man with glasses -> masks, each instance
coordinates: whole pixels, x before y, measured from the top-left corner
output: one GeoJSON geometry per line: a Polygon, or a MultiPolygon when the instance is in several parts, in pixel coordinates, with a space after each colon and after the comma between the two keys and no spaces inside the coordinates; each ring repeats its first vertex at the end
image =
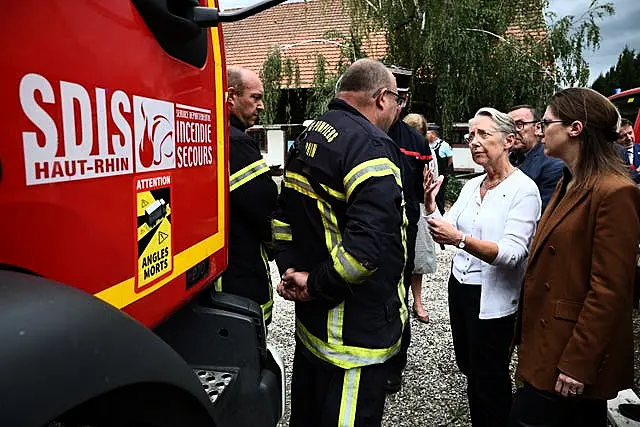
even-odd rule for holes
{"type": "MultiPolygon", "coordinates": [[[[409,88],[412,71],[396,66],[388,66],[389,70],[395,75],[399,96],[402,101],[395,122],[389,130],[388,135],[399,145],[401,154],[400,159],[406,214],[408,222],[406,236],[407,259],[404,271],[405,299],[405,304],[408,304],[408,296],[414,267],[415,255],[415,248],[418,231],[418,222],[420,218],[420,203],[424,199],[423,180],[423,172],[425,167],[432,158],[431,151],[423,136],[400,119],[402,110],[407,104],[409,96],[409,88]]],[[[389,361],[390,369],[389,377],[385,386],[386,393],[397,393],[401,388],[402,373],[407,363],[407,353],[411,338],[409,321],[404,330],[400,352],[389,361]]]]}
{"type": "Polygon", "coordinates": [[[557,182],[561,178],[564,165],[562,161],[545,155],[544,148],[535,133],[540,120],[534,107],[527,105],[519,105],[512,108],[508,114],[514,121],[516,125],[516,139],[510,157],[511,163],[518,168],[535,182],[539,190],[542,203],[542,211],[543,213],[555,189],[557,182]]]}
{"type": "Polygon", "coordinates": [[[335,98],[330,102],[328,111],[308,126],[290,150],[286,163],[282,188],[273,222],[273,233],[276,246],[276,260],[282,279],[277,289],[281,296],[296,303],[296,344],[292,374],[290,427],[359,425],[376,426],[381,424],[385,400],[384,388],[388,370],[387,361],[398,352],[407,312],[403,299],[404,286],[401,279],[405,261],[405,230],[399,147],[386,133],[396,119],[401,104],[393,74],[381,62],[361,58],[350,66],[340,80],[335,98]]]}

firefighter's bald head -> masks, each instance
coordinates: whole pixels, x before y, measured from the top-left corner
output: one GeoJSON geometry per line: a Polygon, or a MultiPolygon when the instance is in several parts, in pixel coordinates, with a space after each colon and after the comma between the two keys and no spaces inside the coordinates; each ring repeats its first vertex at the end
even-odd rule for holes
{"type": "Polygon", "coordinates": [[[355,108],[375,125],[386,132],[395,120],[399,107],[396,81],[394,75],[385,65],[378,61],[366,58],[358,60],[351,65],[342,76],[338,84],[336,97],[343,100],[355,108]]]}
{"type": "Polygon", "coordinates": [[[241,67],[231,66],[227,68],[227,75],[228,97],[227,102],[229,113],[243,123],[245,127],[253,126],[258,119],[260,113],[264,107],[262,98],[264,90],[262,83],[258,75],[254,71],[241,67]]]}

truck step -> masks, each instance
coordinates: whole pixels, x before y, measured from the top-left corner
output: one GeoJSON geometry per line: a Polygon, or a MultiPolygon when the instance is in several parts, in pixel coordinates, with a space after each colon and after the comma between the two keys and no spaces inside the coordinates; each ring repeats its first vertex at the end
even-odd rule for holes
{"type": "Polygon", "coordinates": [[[640,426],[640,422],[628,418],[621,413],[618,406],[625,404],[640,404],[640,398],[636,395],[632,389],[627,389],[619,392],[617,397],[608,401],[608,419],[611,426],[616,427],[621,427],[626,426],[630,427],[634,426],[636,427],[640,426]]]}
{"type": "Polygon", "coordinates": [[[236,374],[231,372],[226,372],[209,370],[205,369],[195,368],[193,370],[200,381],[204,389],[212,403],[215,403],[229,385],[231,383],[235,380],[236,374]]]}

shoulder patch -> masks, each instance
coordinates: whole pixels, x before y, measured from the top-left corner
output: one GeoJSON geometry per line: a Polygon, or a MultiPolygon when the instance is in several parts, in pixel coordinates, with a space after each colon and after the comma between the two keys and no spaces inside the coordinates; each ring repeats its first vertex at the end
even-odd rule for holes
{"type": "Polygon", "coordinates": [[[330,124],[322,120],[315,120],[307,129],[307,131],[311,131],[316,132],[322,135],[328,143],[331,143],[340,133],[330,124]]]}

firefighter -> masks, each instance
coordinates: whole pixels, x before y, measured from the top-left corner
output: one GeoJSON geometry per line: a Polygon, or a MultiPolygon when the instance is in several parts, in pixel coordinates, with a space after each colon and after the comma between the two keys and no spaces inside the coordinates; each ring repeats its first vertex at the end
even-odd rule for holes
{"type": "MultiPolygon", "coordinates": [[[[424,200],[423,181],[423,172],[426,166],[432,159],[431,151],[424,137],[405,123],[400,118],[401,109],[395,122],[389,130],[388,134],[398,145],[401,151],[400,164],[402,175],[403,191],[406,205],[406,214],[408,222],[406,235],[407,249],[407,260],[404,272],[404,281],[407,297],[411,282],[414,267],[415,247],[418,230],[418,222],[421,216],[420,211],[420,203],[424,200]]],[[[401,388],[402,373],[407,363],[408,349],[411,337],[409,321],[405,328],[401,348],[398,354],[389,362],[390,368],[389,376],[385,385],[385,390],[389,393],[397,393],[401,388]]],[[[395,76],[398,87],[398,92],[403,98],[402,108],[406,107],[408,101],[411,71],[397,66],[388,66],[395,76]]],[[[416,309],[415,300],[412,311],[417,319],[423,321],[416,309]]],[[[405,298],[405,304],[409,301],[405,298]]]]}
{"type": "Polygon", "coordinates": [[[263,85],[256,73],[250,70],[238,67],[227,67],[228,95],[227,105],[230,122],[229,152],[230,172],[228,267],[216,284],[216,290],[230,293],[249,298],[261,305],[265,324],[270,324],[273,303],[272,288],[267,252],[271,252],[271,219],[277,200],[277,187],[270,175],[270,170],[263,158],[256,140],[245,133],[246,129],[254,125],[263,109],[263,85]]]}
{"type": "Polygon", "coordinates": [[[380,425],[384,406],[388,361],[400,348],[402,330],[407,319],[402,277],[405,260],[405,226],[398,146],[385,133],[395,120],[401,101],[393,74],[380,62],[362,58],[353,63],[340,80],[336,97],[329,105],[329,111],[307,127],[289,152],[281,194],[273,225],[277,261],[282,277],[277,291],[286,299],[296,301],[296,341],[291,390],[292,405],[290,427],[327,426],[380,425]]]}

